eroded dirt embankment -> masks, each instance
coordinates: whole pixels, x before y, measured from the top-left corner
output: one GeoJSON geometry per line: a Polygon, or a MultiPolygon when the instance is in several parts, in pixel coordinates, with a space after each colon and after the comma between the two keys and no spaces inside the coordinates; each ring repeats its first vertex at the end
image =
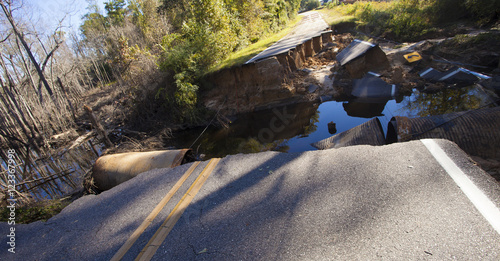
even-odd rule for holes
{"type": "MultiPolygon", "coordinates": [[[[253,63],[230,68],[214,73],[205,79],[207,90],[202,95],[202,103],[208,108],[215,111],[220,110],[227,115],[232,115],[267,108],[278,105],[303,101],[309,101],[320,98],[327,99],[344,100],[342,96],[349,96],[353,78],[359,78],[363,76],[356,76],[340,67],[335,59],[337,54],[350,44],[354,38],[349,33],[333,35],[329,32],[319,37],[314,38],[283,54],[253,63]]],[[[390,66],[381,73],[384,80],[391,84],[397,84],[398,93],[405,95],[411,94],[413,88],[431,91],[447,86],[434,83],[430,84],[417,77],[418,70],[431,66],[444,71],[454,66],[458,66],[488,74],[494,76],[488,85],[498,88],[500,70],[500,56],[497,50],[499,34],[491,31],[477,35],[473,33],[435,40],[427,40],[411,44],[399,44],[381,42],[380,46],[389,60],[390,66]],[[415,51],[420,52],[424,59],[418,64],[408,64],[404,59],[403,55],[415,51]],[[472,62],[473,66],[466,66],[472,62]]],[[[350,31],[353,25],[347,23],[331,29],[338,33],[350,31]]]]}
{"type": "Polygon", "coordinates": [[[293,49],[285,53],[256,62],[226,69],[213,74],[209,76],[205,79],[209,86],[209,90],[204,93],[203,98],[203,103],[208,109],[217,110],[221,109],[225,114],[232,115],[245,112],[249,112],[259,108],[274,105],[277,103],[284,103],[301,99],[299,94],[301,90],[293,80],[295,74],[306,66],[308,58],[318,54],[332,51],[332,45],[327,44],[333,42],[333,37],[332,32],[325,32],[322,35],[309,40],[293,49]]]}

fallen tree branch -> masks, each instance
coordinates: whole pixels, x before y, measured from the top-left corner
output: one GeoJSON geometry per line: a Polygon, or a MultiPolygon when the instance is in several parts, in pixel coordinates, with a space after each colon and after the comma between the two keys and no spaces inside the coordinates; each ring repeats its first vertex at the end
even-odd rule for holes
{"type": "Polygon", "coordinates": [[[84,104],[84,108],[92,123],[93,127],[97,132],[99,136],[103,139],[104,142],[107,147],[112,147],[114,146],[112,142],[110,141],[108,136],[107,136],[106,132],[102,126],[97,119],[92,110],[89,106],[85,105],[84,104]]]}

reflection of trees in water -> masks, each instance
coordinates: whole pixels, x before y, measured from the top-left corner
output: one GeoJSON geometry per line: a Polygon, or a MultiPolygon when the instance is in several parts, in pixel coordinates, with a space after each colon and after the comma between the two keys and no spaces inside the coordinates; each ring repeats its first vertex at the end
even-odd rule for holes
{"type": "MultiPolygon", "coordinates": [[[[316,125],[319,121],[318,105],[309,103],[299,103],[301,104],[288,105],[262,111],[240,115],[238,119],[227,128],[212,128],[205,132],[203,136],[197,141],[193,148],[196,152],[205,154],[209,157],[221,157],[232,154],[245,153],[253,153],[272,150],[276,151],[287,152],[290,148],[287,144],[288,140],[298,136],[304,137],[316,131],[318,127],[316,125]]],[[[192,137],[184,137],[189,143],[197,137],[199,132],[195,132],[192,137]]]]}
{"type": "Polygon", "coordinates": [[[480,108],[481,101],[475,94],[472,88],[461,88],[459,89],[448,89],[435,93],[427,93],[415,92],[409,99],[405,99],[406,107],[413,115],[417,115],[421,117],[436,115],[440,115],[454,112],[465,111],[480,108]]]}
{"type": "Polygon", "coordinates": [[[318,126],[315,124],[319,122],[319,112],[317,109],[316,111],[311,117],[308,125],[304,127],[304,131],[301,137],[306,137],[310,134],[315,132],[316,131],[318,127],[318,126]]]}
{"type": "Polygon", "coordinates": [[[257,137],[251,137],[247,138],[227,136],[225,138],[217,139],[210,135],[204,135],[204,137],[200,139],[199,145],[194,148],[196,152],[206,154],[209,158],[216,157],[223,157],[227,155],[242,153],[254,153],[273,150],[274,151],[286,152],[290,149],[288,145],[286,145],[286,139],[279,139],[269,143],[260,142],[257,137]]]}
{"type": "Polygon", "coordinates": [[[238,147],[238,152],[241,153],[254,153],[273,150],[274,151],[286,152],[290,149],[288,145],[285,144],[285,140],[282,139],[274,141],[270,143],[262,143],[258,141],[258,140],[254,138],[250,138],[250,139],[240,143],[238,147]]]}

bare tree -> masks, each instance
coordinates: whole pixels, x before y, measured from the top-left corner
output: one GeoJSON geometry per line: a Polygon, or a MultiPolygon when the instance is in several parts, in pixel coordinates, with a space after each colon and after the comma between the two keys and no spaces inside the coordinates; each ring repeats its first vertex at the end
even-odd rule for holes
{"type": "MultiPolygon", "coordinates": [[[[17,15],[25,10],[25,5],[15,3],[11,0],[0,0],[1,13],[0,18],[2,25],[0,33],[0,157],[4,161],[8,158],[1,151],[7,148],[15,149],[19,165],[16,175],[19,192],[28,193],[41,198],[45,195],[58,196],[64,193],[66,187],[75,188],[79,186],[69,175],[75,171],[72,166],[76,163],[81,165],[82,170],[89,169],[89,165],[70,152],[66,152],[66,156],[71,158],[71,162],[64,162],[58,152],[49,141],[52,135],[66,132],[72,129],[77,118],[75,101],[85,90],[90,81],[83,61],[78,59],[64,41],[61,24],[62,19],[56,28],[47,34],[38,32],[35,23],[25,17],[21,17],[17,15]],[[52,102],[44,102],[42,96],[48,94],[52,102]]],[[[6,179],[5,172],[0,171],[0,193],[5,190],[6,179]]],[[[80,146],[91,146],[92,157],[96,157],[94,146],[81,141],[80,146]]],[[[77,145],[73,150],[78,150],[82,153],[77,145]]]]}
{"type": "MultiPolygon", "coordinates": [[[[13,31],[21,43],[24,48],[37,72],[41,82],[42,82],[50,96],[52,96],[53,92],[43,73],[42,69],[36,60],[31,50],[24,37],[23,33],[19,31],[13,18],[12,14],[11,1],[5,0],[0,0],[0,5],[3,12],[11,25],[13,31]]],[[[48,58],[51,56],[47,56],[48,58]]]]}

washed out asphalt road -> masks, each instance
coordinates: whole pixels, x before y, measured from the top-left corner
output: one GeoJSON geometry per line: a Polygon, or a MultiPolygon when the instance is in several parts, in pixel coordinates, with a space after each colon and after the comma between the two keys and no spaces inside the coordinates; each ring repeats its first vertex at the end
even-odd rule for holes
{"type": "Polygon", "coordinates": [[[306,41],[314,37],[321,35],[321,33],[329,29],[328,24],[324,21],[319,13],[315,11],[310,11],[299,15],[303,16],[302,20],[292,32],[265,50],[252,58],[245,63],[250,63],[265,59],[269,57],[284,53],[289,50],[293,49],[298,45],[302,44],[306,41]]]}
{"type": "MultiPolygon", "coordinates": [[[[156,252],[152,260],[500,260],[500,236],[497,218],[500,205],[500,185],[475,165],[455,144],[444,140],[432,140],[445,154],[465,177],[451,175],[428,149],[431,140],[427,140],[429,144],[419,141],[381,146],[358,146],[336,149],[295,153],[266,152],[254,154],[227,156],[220,161],[156,252]],[[484,195],[477,208],[473,202],[479,194],[484,195]],[[479,192],[467,191],[473,185],[479,192]]],[[[171,169],[152,170],[101,194],[85,196],[72,203],[59,214],[48,221],[16,226],[16,254],[7,252],[6,237],[2,241],[0,260],[109,260],[125,242],[172,187],[193,163],[171,169]]],[[[193,173],[125,255],[123,260],[134,260],[206,165],[208,161],[199,164],[193,173]]],[[[3,235],[8,235],[9,225],[1,222],[0,230],[3,235]]]]}

